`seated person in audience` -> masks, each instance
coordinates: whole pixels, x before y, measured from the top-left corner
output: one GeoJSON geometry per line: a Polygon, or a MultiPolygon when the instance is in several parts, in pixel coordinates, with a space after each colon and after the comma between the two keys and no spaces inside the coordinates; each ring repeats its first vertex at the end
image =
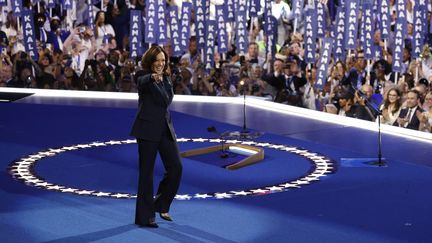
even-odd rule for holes
{"type": "Polygon", "coordinates": [[[420,125],[420,121],[419,116],[420,118],[423,111],[419,106],[420,100],[420,96],[418,91],[416,90],[410,90],[407,95],[406,104],[406,108],[402,109],[399,115],[399,116],[393,125],[401,127],[409,128],[410,129],[419,130],[420,125]]]}
{"type": "Polygon", "coordinates": [[[381,123],[391,125],[393,125],[396,120],[399,116],[400,111],[402,107],[402,99],[400,90],[396,87],[393,87],[389,89],[385,95],[384,101],[382,105],[380,107],[382,113],[381,118],[381,123]]]}

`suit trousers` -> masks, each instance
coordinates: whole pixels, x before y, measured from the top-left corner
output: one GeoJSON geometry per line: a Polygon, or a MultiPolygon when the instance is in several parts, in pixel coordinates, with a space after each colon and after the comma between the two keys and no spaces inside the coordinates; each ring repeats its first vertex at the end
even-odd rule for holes
{"type": "Polygon", "coordinates": [[[170,206],[179,188],[182,172],[182,166],[177,144],[170,135],[167,126],[163,136],[159,142],[137,139],[139,154],[139,181],[136,206],[135,224],[145,224],[155,217],[155,212],[165,213],[169,211],[170,206]],[[159,152],[161,158],[165,169],[165,174],[159,185],[156,197],[153,198],[154,193],[153,188],[153,180],[154,168],[157,152],[159,152]]]}

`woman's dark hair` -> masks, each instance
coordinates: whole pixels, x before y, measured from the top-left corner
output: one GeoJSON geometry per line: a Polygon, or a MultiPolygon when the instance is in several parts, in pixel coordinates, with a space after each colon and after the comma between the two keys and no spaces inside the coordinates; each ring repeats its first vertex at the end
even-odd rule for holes
{"type": "Polygon", "coordinates": [[[105,18],[104,23],[105,25],[107,21],[105,20],[107,20],[105,11],[101,11],[101,10],[97,12],[95,16],[94,22],[96,23],[97,20],[101,14],[105,14],[105,18]]]}
{"type": "Polygon", "coordinates": [[[165,75],[170,75],[169,60],[169,58],[167,54],[163,48],[157,45],[152,45],[149,50],[146,51],[142,57],[141,62],[141,68],[142,66],[144,72],[146,73],[150,73],[152,72],[151,68],[152,64],[156,61],[157,54],[164,53],[165,57],[164,74],[165,75]]]}
{"type": "MultiPolygon", "coordinates": [[[[384,108],[388,109],[390,102],[388,98],[389,94],[391,91],[395,91],[400,99],[401,96],[401,91],[396,87],[392,87],[386,92],[386,96],[384,100],[384,108]]],[[[402,104],[401,105],[401,101],[402,100],[398,99],[395,104],[395,105],[391,111],[392,115],[393,114],[399,110],[402,104]]]]}

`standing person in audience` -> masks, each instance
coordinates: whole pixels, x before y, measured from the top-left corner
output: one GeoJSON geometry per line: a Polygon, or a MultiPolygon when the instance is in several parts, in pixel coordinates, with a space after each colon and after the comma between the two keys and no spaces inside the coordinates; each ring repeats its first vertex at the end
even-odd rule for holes
{"type": "Polygon", "coordinates": [[[397,119],[394,124],[395,126],[404,127],[410,129],[419,130],[420,124],[419,116],[420,118],[421,114],[423,111],[419,106],[420,96],[418,91],[416,90],[410,90],[407,95],[406,103],[407,107],[401,110],[401,111],[398,118],[397,119]]]}
{"type": "Polygon", "coordinates": [[[95,30],[96,46],[96,50],[102,48],[104,44],[112,43],[116,43],[115,38],[115,32],[113,28],[110,24],[106,22],[105,12],[101,11],[100,11],[96,13],[95,22],[95,30]]]}
{"type": "Polygon", "coordinates": [[[47,43],[49,43],[53,46],[53,50],[59,51],[58,50],[64,51],[64,42],[65,42],[67,38],[71,33],[69,30],[63,30],[61,29],[61,25],[60,18],[56,16],[55,15],[52,19],[51,17],[50,26],[50,30],[47,34],[47,43]]]}
{"type": "Polygon", "coordinates": [[[396,87],[391,87],[387,92],[384,99],[384,103],[380,106],[380,109],[382,113],[381,118],[381,123],[391,125],[393,125],[398,117],[402,106],[402,102],[401,91],[396,87]]]}
{"type": "Polygon", "coordinates": [[[139,153],[139,181],[136,205],[135,225],[157,228],[158,225],[155,220],[155,212],[159,212],[161,218],[168,221],[173,221],[168,212],[179,187],[182,171],[182,166],[174,129],[168,108],[173,98],[173,88],[170,78],[168,57],[162,47],[158,46],[153,46],[143,55],[141,64],[143,69],[138,76],[137,81],[139,100],[139,106],[137,115],[131,131],[131,135],[137,138],[139,153]],[[160,183],[155,198],[153,191],[153,173],[156,156],[159,151],[166,172],[163,179],[160,183]]]}

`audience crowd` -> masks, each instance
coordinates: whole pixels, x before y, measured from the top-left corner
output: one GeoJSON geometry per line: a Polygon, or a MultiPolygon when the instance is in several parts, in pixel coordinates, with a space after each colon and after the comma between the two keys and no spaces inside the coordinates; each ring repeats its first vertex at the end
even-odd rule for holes
{"type": "MultiPolygon", "coordinates": [[[[246,53],[239,53],[234,44],[230,43],[230,50],[223,54],[215,53],[213,69],[205,70],[202,60],[202,53],[198,48],[192,19],[191,24],[191,34],[188,51],[180,56],[172,56],[172,46],[165,43],[164,48],[170,55],[170,69],[176,94],[216,96],[235,96],[244,95],[264,97],[275,102],[366,120],[428,132],[431,132],[432,116],[432,54],[427,43],[424,45],[420,59],[411,58],[411,39],[406,39],[403,59],[405,72],[396,74],[392,69],[392,48],[385,48],[382,57],[371,61],[366,61],[361,47],[352,51],[345,60],[331,59],[328,69],[327,81],[321,90],[315,88],[317,64],[307,65],[304,59],[304,23],[301,17],[296,24],[296,32],[293,31],[293,16],[290,5],[280,0],[274,0],[272,4],[272,12],[278,23],[277,54],[266,53],[266,38],[263,33],[263,18],[257,18],[249,24],[249,45],[246,53]]],[[[39,56],[38,60],[33,60],[24,49],[22,29],[9,6],[0,7],[2,15],[0,37],[1,56],[0,67],[0,87],[21,87],[51,89],[126,92],[136,92],[134,74],[141,69],[140,58],[131,58],[129,54],[129,28],[130,10],[137,9],[145,12],[145,0],[105,0],[94,5],[94,28],[87,24],[87,1],[77,0],[75,8],[71,11],[62,10],[59,6],[48,11],[43,1],[33,5],[31,0],[23,0],[23,7],[33,11],[37,46],[39,56]]],[[[374,44],[383,47],[385,43],[380,36],[380,30],[375,30],[374,44]]],[[[167,0],[167,5],[180,5],[181,1],[167,0]]],[[[412,13],[412,0],[408,0],[407,10],[412,13]]],[[[331,23],[334,19],[329,13],[327,21],[331,23]]],[[[328,13],[332,6],[326,4],[328,13]]],[[[393,9],[395,1],[390,1],[393,9]]],[[[218,0],[210,1],[218,4],[218,0]]],[[[413,24],[408,20],[408,26],[413,24]]]]}

